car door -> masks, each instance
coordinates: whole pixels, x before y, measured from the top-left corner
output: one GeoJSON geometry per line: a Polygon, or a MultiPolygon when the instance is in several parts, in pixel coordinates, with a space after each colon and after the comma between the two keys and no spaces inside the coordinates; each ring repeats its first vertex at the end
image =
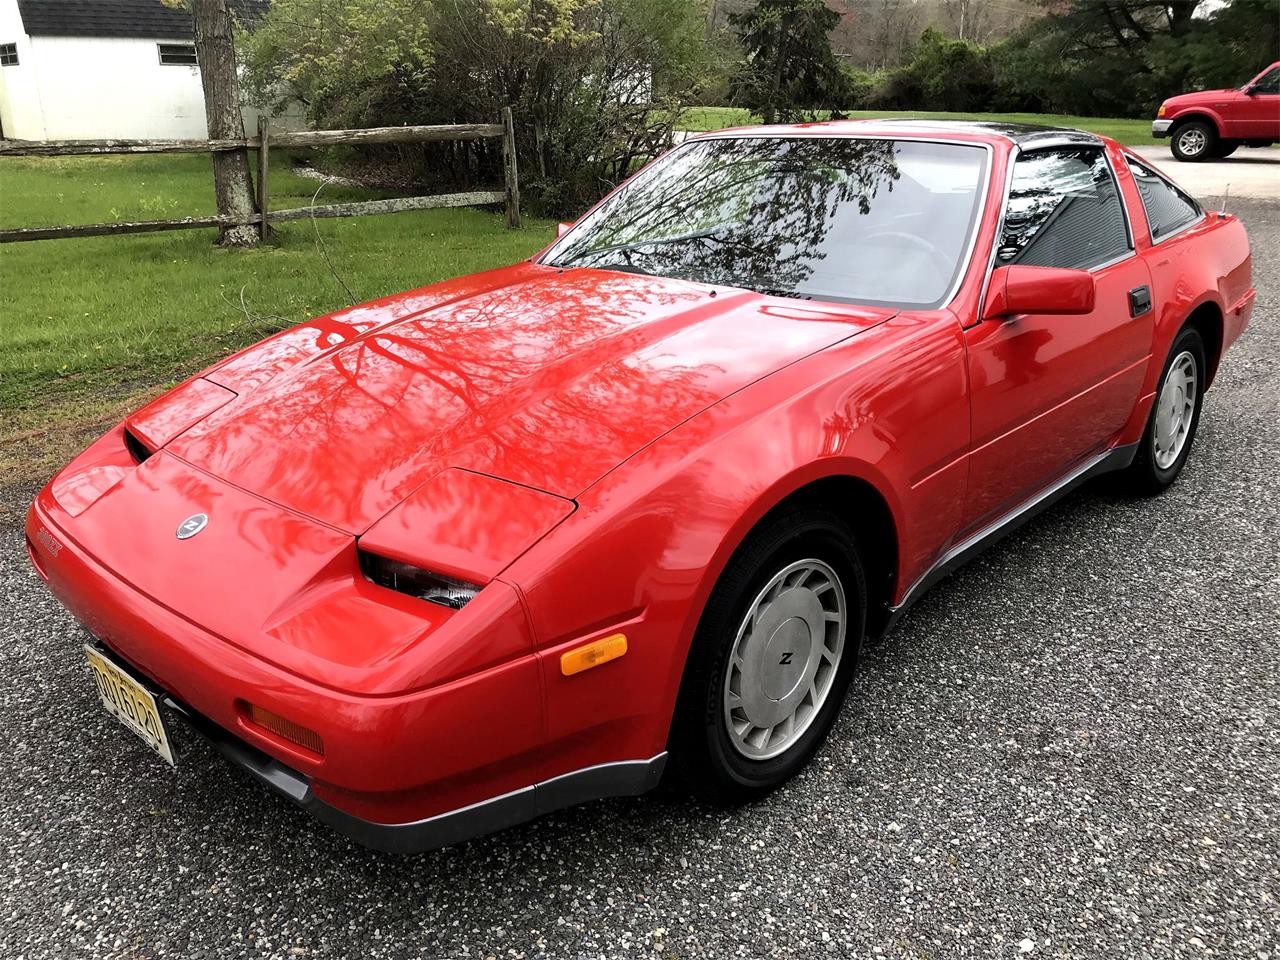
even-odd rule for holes
{"type": "Polygon", "coordinates": [[[972,444],[965,528],[973,531],[995,519],[1109,445],[1127,421],[1138,398],[1152,340],[1150,281],[1146,263],[1134,254],[1132,235],[1112,167],[1102,146],[1069,145],[1021,152],[1015,161],[992,268],[1013,264],[1090,270],[1096,282],[1095,308],[1089,314],[1066,316],[1024,314],[974,322],[965,330],[971,395],[972,444]]]}
{"type": "Polygon", "coordinates": [[[1239,119],[1236,125],[1238,132],[1232,135],[1242,138],[1280,139],[1280,66],[1274,66],[1256,79],[1246,88],[1247,92],[1235,106],[1239,113],[1239,119]]]}

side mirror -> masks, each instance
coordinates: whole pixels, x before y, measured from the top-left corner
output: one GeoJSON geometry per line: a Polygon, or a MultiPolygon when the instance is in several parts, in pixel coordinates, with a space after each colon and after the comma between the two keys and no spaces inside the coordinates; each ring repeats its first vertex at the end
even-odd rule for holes
{"type": "Polygon", "coordinates": [[[573,224],[565,222],[560,222],[557,226],[557,240],[572,228],[573,224]]]}
{"type": "Polygon", "coordinates": [[[1084,270],[1018,265],[996,267],[991,276],[982,320],[997,319],[1022,314],[1075,315],[1088,314],[1094,310],[1096,289],[1094,274],[1084,270]]]}

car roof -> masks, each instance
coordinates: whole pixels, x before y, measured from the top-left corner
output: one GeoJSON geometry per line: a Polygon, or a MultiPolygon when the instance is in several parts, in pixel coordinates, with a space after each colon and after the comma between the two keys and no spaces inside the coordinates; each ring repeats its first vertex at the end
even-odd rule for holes
{"type": "Polygon", "coordinates": [[[927,138],[958,138],[982,141],[1003,140],[1024,149],[1052,144],[1073,143],[1096,146],[1105,140],[1098,135],[1072,128],[1024,123],[953,119],[890,118],[825,121],[810,123],[740,127],[712,132],[706,136],[750,132],[754,135],[783,136],[798,134],[813,135],[822,133],[897,136],[906,134],[927,138]]]}

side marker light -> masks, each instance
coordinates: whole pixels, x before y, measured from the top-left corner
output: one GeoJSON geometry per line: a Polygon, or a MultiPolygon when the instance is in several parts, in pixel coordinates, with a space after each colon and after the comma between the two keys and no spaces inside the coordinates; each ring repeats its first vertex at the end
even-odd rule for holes
{"type": "Polygon", "coordinates": [[[620,633],[593,641],[587,644],[568,651],[561,655],[560,662],[561,673],[565,676],[571,676],[623,656],[627,651],[627,637],[620,633]]]}

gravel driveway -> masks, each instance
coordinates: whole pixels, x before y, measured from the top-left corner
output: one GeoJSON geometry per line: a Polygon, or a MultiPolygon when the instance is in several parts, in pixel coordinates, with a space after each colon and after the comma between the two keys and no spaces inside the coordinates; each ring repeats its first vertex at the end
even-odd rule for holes
{"type": "Polygon", "coordinates": [[[205,750],[173,774],[99,708],[80,650],[80,633],[26,567],[19,527],[1,525],[0,849],[0,957],[501,957],[1193,957],[1280,958],[1280,350],[1280,204],[1237,203],[1253,235],[1259,304],[1251,331],[1229,356],[1208,403],[1188,472],[1168,495],[1148,502],[1119,499],[1096,485],[1073,496],[934,590],[888,640],[869,651],[831,741],[805,775],[760,804],[733,811],[706,809],[673,794],[593,804],[436,854],[400,859],[360,850],[251,784],[205,750]]]}

